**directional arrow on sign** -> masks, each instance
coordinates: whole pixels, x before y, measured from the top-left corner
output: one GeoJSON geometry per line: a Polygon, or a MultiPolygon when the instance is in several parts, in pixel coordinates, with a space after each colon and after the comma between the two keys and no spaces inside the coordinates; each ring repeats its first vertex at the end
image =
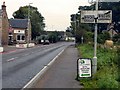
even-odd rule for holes
{"type": "Polygon", "coordinates": [[[90,11],[84,10],[86,11],[81,11],[81,23],[111,23],[112,21],[112,11],[111,10],[107,10],[101,11],[102,10],[98,11],[90,11]],[[97,22],[95,22],[95,20],[97,17],[97,22]]]}

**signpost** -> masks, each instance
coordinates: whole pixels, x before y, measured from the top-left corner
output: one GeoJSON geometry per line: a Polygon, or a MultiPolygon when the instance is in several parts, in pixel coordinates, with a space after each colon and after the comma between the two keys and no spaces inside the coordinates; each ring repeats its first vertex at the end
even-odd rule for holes
{"type": "Polygon", "coordinates": [[[92,74],[95,74],[97,70],[97,37],[98,23],[112,23],[112,10],[98,10],[98,0],[95,1],[97,2],[93,2],[93,0],[92,1],[92,3],[96,3],[96,7],[95,8],[97,9],[93,10],[89,11],[91,10],[87,10],[81,11],[81,23],[94,23],[95,25],[94,40],[94,56],[92,62],[92,74]]]}
{"type": "Polygon", "coordinates": [[[88,78],[92,76],[91,74],[92,72],[92,68],[91,70],[92,66],[91,67],[92,63],[91,65],[91,59],[87,58],[80,58],[79,60],[78,58],[77,65],[77,70],[78,68],[77,74],[78,72],[78,77],[76,78],[83,78],[87,77],[88,78]]]}
{"type": "Polygon", "coordinates": [[[87,10],[85,11],[81,11],[81,23],[111,23],[112,21],[112,11],[110,10],[105,10],[93,11],[87,10]],[[95,22],[95,17],[98,17],[97,18],[97,22],[95,22]],[[97,13],[99,14],[96,14],[97,13]],[[97,15],[98,16],[96,16],[96,15],[97,15]]]}

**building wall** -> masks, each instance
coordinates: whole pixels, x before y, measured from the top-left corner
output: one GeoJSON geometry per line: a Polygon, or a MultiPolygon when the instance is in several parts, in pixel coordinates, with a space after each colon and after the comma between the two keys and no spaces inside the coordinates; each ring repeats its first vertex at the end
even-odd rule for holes
{"type": "Polygon", "coordinates": [[[8,32],[9,26],[8,19],[5,17],[3,17],[2,24],[2,45],[8,45],[8,32]]]}
{"type": "Polygon", "coordinates": [[[13,40],[17,42],[15,43],[26,43],[27,41],[26,29],[23,29],[13,28],[13,40]],[[24,40],[22,41],[23,40],[18,41],[20,40],[17,40],[17,35],[21,35],[25,36],[25,42],[24,40]]]}
{"type": "Polygon", "coordinates": [[[8,16],[7,15],[5,3],[3,3],[2,8],[3,11],[2,16],[2,45],[8,45],[8,35],[9,25],[8,16]]]}

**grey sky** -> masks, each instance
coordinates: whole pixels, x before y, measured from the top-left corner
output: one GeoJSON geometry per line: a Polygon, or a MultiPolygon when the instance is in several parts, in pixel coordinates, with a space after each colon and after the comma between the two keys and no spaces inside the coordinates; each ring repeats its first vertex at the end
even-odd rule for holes
{"type": "Polygon", "coordinates": [[[88,0],[4,0],[0,0],[0,4],[1,6],[4,1],[5,1],[6,7],[7,5],[7,9],[8,17],[11,18],[12,18],[12,15],[14,11],[18,10],[20,6],[25,6],[29,4],[29,3],[33,3],[32,6],[37,7],[39,12],[45,17],[45,22],[47,27],[45,28],[48,30],[52,30],[50,29],[57,30],[65,30],[68,25],[69,27],[70,23],[70,15],[78,12],[78,7],[81,5],[88,5],[88,0]]]}
{"type": "MultiPolygon", "coordinates": [[[[33,3],[32,6],[37,7],[39,12],[45,17],[46,29],[47,30],[65,30],[67,26],[68,27],[70,24],[70,15],[73,14],[77,13],[78,11],[78,7],[80,6],[89,5],[88,2],[88,0],[0,0],[0,5],[2,5],[3,1],[5,1],[7,8],[8,17],[11,18],[12,18],[12,16],[13,12],[14,12],[19,9],[19,7],[28,5],[29,3],[33,3]]],[[[120,1],[120,0],[103,0],[106,1],[120,1]]]]}
{"type": "Polygon", "coordinates": [[[120,0],[98,0],[101,2],[119,2],[120,0]]]}

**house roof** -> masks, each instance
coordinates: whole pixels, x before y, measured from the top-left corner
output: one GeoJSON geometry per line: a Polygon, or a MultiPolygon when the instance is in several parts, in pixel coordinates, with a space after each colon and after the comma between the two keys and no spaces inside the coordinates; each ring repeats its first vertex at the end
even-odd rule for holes
{"type": "Polygon", "coordinates": [[[26,29],[28,25],[28,20],[26,19],[9,19],[9,22],[12,28],[17,28],[26,29]]]}

